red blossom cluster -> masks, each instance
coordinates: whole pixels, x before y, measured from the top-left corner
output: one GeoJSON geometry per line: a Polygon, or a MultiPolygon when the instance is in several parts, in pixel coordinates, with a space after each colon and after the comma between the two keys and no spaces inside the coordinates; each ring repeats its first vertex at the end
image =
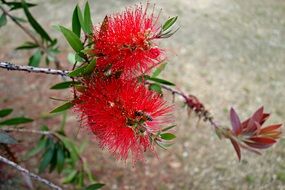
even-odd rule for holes
{"type": "Polygon", "coordinates": [[[145,72],[158,65],[163,56],[162,50],[158,48],[154,41],[159,30],[157,23],[157,19],[152,12],[149,16],[146,9],[141,6],[137,6],[134,10],[128,9],[122,13],[110,16],[106,16],[103,22],[100,26],[95,26],[95,30],[93,36],[94,42],[92,53],[95,54],[97,61],[95,69],[91,77],[85,77],[83,81],[84,89],[80,92],[75,100],[75,111],[81,114],[82,122],[97,138],[100,147],[107,149],[119,159],[126,160],[130,155],[133,161],[139,160],[143,160],[143,154],[146,150],[150,150],[154,152],[154,143],[162,140],[160,136],[161,130],[161,125],[172,122],[171,115],[172,107],[167,105],[165,100],[156,92],[149,90],[139,78],[145,72]]]}
{"type": "Polygon", "coordinates": [[[98,68],[103,69],[110,66],[113,71],[123,71],[125,75],[131,76],[134,74],[141,73],[147,71],[165,58],[162,51],[155,42],[161,29],[161,28],[158,24],[158,17],[153,14],[147,14],[148,6],[143,10],[143,6],[138,6],[133,10],[128,8],[125,12],[111,16],[106,16],[101,26],[96,28],[94,34],[94,46],[93,53],[98,56],[97,63],[98,68]]]}
{"type": "Polygon", "coordinates": [[[275,124],[264,127],[262,126],[269,117],[271,115],[268,113],[264,113],[263,107],[261,107],[249,118],[242,122],[240,121],[239,117],[233,108],[231,109],[230,114],[230,118],[232,126],[231,134],[228,137],[233,145],[235,149],[239,159],[241,158],[241,154],[240,147],[241,147],[259,154],[261,153],[257,149],[265,149],[270,147],[277,142],[281,135],[281,128],[282,124],[275,124]]]}

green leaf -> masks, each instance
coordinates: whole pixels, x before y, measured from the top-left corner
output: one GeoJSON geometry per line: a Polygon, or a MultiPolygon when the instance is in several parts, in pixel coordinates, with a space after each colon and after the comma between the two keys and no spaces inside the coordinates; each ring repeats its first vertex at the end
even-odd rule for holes
{"type": "Polygon", "coordinates": [[[80,62],[84,62],[84,58],[83,60],[84,55],[83,57],[84,53],[83,55],[80,51],[79,53],[76,53],[75,56],[75,61],[80,62]]]}
{"type": "Polygon", "coordinates": [[[74,104],[70,101],[71,102],[67,102],[60,106],[51,111],[50,113],[55,113],[64,111],[70,109],[72,107],[73,107],[74,104]]]}
{"type": "Polygon", "coordinates": [[[163,146],[165,145],[163,144],[158,141],[154,141],[159,147],[165,150],[167,150],[167,147],[163,146]]]}
{"type": "Polygon", "coordinates": [[[70,172],[68,176],[63,179],[62,183],[65,184],[70,183],[72,180],[73,182],[73,180],[76,176],[78,172],[76,170],[72,170],[74,171],[70,172]]]}
{"type": "Polygon", "coordinates": [[[177,20],[178,18],[178,16],[176,16],[171,18],[170,18],[163,24],[162,29],[164,31],[168,30],[177,20]]]}
{"type": "Polygon", "coordinates": [[[160,137],[165,140],[172,140],[177,137],[173,134],[171,133],[162,133],[164,134],[160,134],[160,137]]]}
{"type": "Polygon", "coordinates": [[[52,89],[57,90],[66,89],[71,87],[75,85],[81,84],[80,82],[74,81],[65,81],[67,82],[63,82],[56,84],[49,89],[52,89]]]}
{"type": "Polygon", "coordinates": [[[28,20],[31,25],[40,36],[44,39],[46,39],[46,40],[51,42],[52,40],[48,34],[42,27],[34,18],[30,12],[29,13],[28,7],[25,1],[26,0],[22,0],[22,6],[24,10],[26,16],[28,20]]]}
{"type": "Polygon", "coordinates": [[[2,116],[2,118],[7,116],[13,112],[13,109],[7,108],[8,109],[4,109],[0,110],[0,119],[2,116]]]}
{"type": "Polygon", "coordinates": [[[0,122],[0,125],[6,125],[8,126],[13,125],[17,125],[31,122],[33,121],[32,119],[23,117],[18,117],[10,119],[0,122]]]}
{"type": "Polygon", "coordinates": [[[162,132],[168,131],[169,130],[175,127],[177,125],[173,125],[168,127],[167,127],[163,129],[162,128],[162,132]]]}
{"type": "Polygon", "coordinates": [[[165,68],[167,64],[168,63],[164,63],[164,64],[159,65],[157,69],[153,72],[152,77],[154,78],[158,76],[165,68]]]}
{"type": "Polygon", "coordinates": [[[83,189],[86,190],[96,190],[101,188],[106,184],[98,183],[94,183],[96,184],[92,184],[88,186],[85,188],[83,189]]]}
{"type": "Polygon", "coordinates": [[[31,49],[36,48],[39,46],[37,44],[30,42],[26,42],[20,46],[17,47],[16,50],[31,49]]]}
{"type": "Polygon", "coordinates": [[[81,27],[78,16],[78,6],[76,6],[73,12],[72,19],[72,30],[80,39],[81,27]]]}
{"type": "Polygon", "coordinates": [[[25,158],[26,159],[27,159],[37,154],[42,150],[45,148],[46,142],[46,138],[41,138],[37,145],[26,153],[25,158]]]}
{"type": "Polygon", "coordinates": [[[92,32],[92,26],[93,28],[92,23],[90,11],[90,7],[88,2],[87,0],[84,10],[84,24],[86,28],[88,34],[91,34],[92,32]]]}
{"type": "Polygon", "coordinates": [[[52,159],[54,154],[54,150],[53,146],[47,150],[44,154],[39,166],[39,173],[41,173],[47,168],[50,163],[52,159]]]}
{"type": "Polygon", "coordinates": [[[11,136],[7,133],[5,132],[0,132],[0,143],[7,144],[17,144],[17,141],[11,136]]]}
{"type": "Polygon", "coordinates": [[[169,81],[163,79],[151,77],[147,77],[147,80],[155,81],[156,82],[167,85],[174,86],[175,86],[175,84],[169,81]]]}
{"type": "Polygon", "coordinates": [[[173,31],[174,30],[170,30],[164,33],[161,33],[159,36],[159,38],[163,39],[164,38],[168,38],[175,34],[179,29],[179,26],[178,28],[173,31]]]}
{"type": "Polygon", "coordinates": [[[29,60],[29,64],[27,65],[31,66],[38,67],[40,63],[42,56],[42,54],[40,50],[38,50],[32,55],[34,56],[31,56],[29,60]]]}
{"type": "Polygon", "coordinates": [[[67,75],[70,77],[77,77],[85,75],[84,74],[85,68],[86,70],[86,65],[81,67],[80,67],[74,70],[67,75]]]}
{"type": "Polygon", "coordinates": [[[69,77],[78,77],[90,74],[94,71],[96,64],[96,60],[93,60],[92,62],[87,65],[80,67],[73,71],[68,74],[69,77]]]}
{"type": "Polygon", "coordinates": [[[7,24],[7,18],[5,14],[3,13],[0,18],[0,27],[1,27],[7,24]]]}
{"type": "Polygon", "coordinates": [[[49,131],[49,130],[48,126],[44,125],[43,124],[40,128],[41,131],[49,131]]]}
{"type": "Polygon", "coordinates": [[[156,92],[160,94],[162,94],[162,90],[160,85],[158,84],[154,83],[149,85],[149,89],[156,92]]]}
{"type": "Polygon", "coordinates": [[[96,59],[92,60],[86,67],[84,73],[84,75],[89,74],[91,74],[94,70],[96,66],[96,59]]]}
{"type": "Polygon", "coordinates": [[[77,6],[77,11],[79,22],[83,31],[86,33],[88,33],[89,30],[88,29],[85,24],[82,12],[80,8],[80,7],[77,6]]]}
{"type": "MultiPolygon", "coordinates": [[[[23,7],[21,2],[5,2],[5,4],[9,6],[11,8],[10,11],[11,11],[22,8],[23,7]]],[[[36,6],[36,4],[28,3],[26,3],[27,8],[28,7],[32,7],[36,6]]]]}
{"type": "Polygon", "coordinates": [[[64,144],[64,148],[68,150],[70,154],[71,158],[72,164],[75,165],[77,160],[79,159],[79,154],[77,148],[73,142],[69,139],[66,137],[62,135],[58,135],[58,136],[63,143],[64,144]]]}
{"type": "Polygon", "coordinates": [[[57,170],[59,174],[63,169],[64,167],[64,165],[65,158],[64,151],[61,147],[60,145],[59,148],[57,150],[57,156],[56,154],[57,158],[57,170]]]}
{"type": "Polygon", "coordinates": [[[61,31],[72,48],[77,52],[79,52],[84,48],[82,43],[77,35],[68,29],[62,26],[59,26],[61,31]]]}

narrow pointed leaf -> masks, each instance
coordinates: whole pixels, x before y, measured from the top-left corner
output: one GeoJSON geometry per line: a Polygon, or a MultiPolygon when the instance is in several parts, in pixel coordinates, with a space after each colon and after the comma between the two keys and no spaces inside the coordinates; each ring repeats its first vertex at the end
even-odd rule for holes
{"type": "Polygon", "coordinates": [[[80,67],[73,71],[68,74],[68,76],[73,77],[79,77],[90,74],[94,71],[96,64],[96,60],[93,60],[92,62],[87,65],[80,67]]]}
{"type": "Polygon", "coordinates": [[[86,66],[81,66],[83,67],[80,67],[76,69],[68,74],[69,77],[76,77],[83,76],[86,66]]]}
{"type": "Polygon", "coordinates": [[[72,107],[73,107],[74,104],[71,102],[67,102],[51,111],[50,113],[56,113],[64,111],[70,109],[72,107]]]}
{"type": "Polygon", "coordinates": [[[261,129],[260,132],[261,134],[265,133],[269,133],[280,128],[282,125],[283,124],[274,124],[276,125],[271,125],[261,129]]]}
{"type": "Polygon", "coordinates": [[[58,148],[57,151],[57,156],[56,154],[57,160],[57,170],[59,174],[63,169],[64,167],[64,165],[65,158],[64,151],[62,148],[58,148]]]}
{"type": "Polygon", "coordinates": [[[72,19],[72,31],[80,38],[81,27],[78,16],[78,6],[76,6],[73,12],[72,19]]]}
{"type": "Polygon", "coordinates": [[[28,8],[27,3],[23,0],[22,1],[22,6],[24,10],[24,12],[28,20],[31,25],[35,30],[42,38],[47,40],[48,41],[52,42],[52,40],[48,34],[42,27],[34,18],[30,12],[28,8]]]}
{"type": "Polygon", "coordinates": [[[40,63],[42,56],[42,52],[41,54],[40,50],[38,50],[32,55],[34,56],[31,56],[29,60],[29,64],[28,64],[29,66],[38,67],[40,63]]]}
{"type": "Polygon", "coordinates": [[[96,66],[96,59],[95,59],[89,63],[86,67],[84,73],[85,74],[89,74],[93,72],[96,66]]]}
{"type": "Polygon", "coordinates": [[[169,81],[163,79],[152,77],[148,77],[147,79],[155,82],[167,85],[174,86],[175,86],[175,84],[169,81]]]}
{"type": "Polygon", "coordinates": [[[7,116],[13,112],[13,109],[12,109],[6,108],[8,109],[4,109],[0,110],[0,119],[2,117],[6,117],[7,116]]]}
{"type": "Polygon", "coordinates": [[[78,172],[79,171],[73,170],[74,171],[70,172],[68,176],[63,179],[62,183],[65,184],[70,183],[76,176],[78,172]]]}
{"type": "Polygon", "coordinates": [[[44,138],[43,138],[37,143],[36,147],[33,148],[26,153],[25,158],[26,159],[27,159],[37,154],[44,149],[46,143],[46,139],[44,138]]]}
{"type": "Polygon", "coordinates": [[[263,106],[261,107],[254,113],[252,117],[251,117],[253,121],[261,122],[261,121],[263,117],[263,110],[264,110],[263,106]]]}
{"type": "Polygon", "coordinates": [[[33,121],[32,119],[23,117],[18,117],[10,119],[0,122],[0,126],[1,125],[5,126],[4,125],[10,126],[13,125],[17,125],[31,122],[33,121]]]}
{"type": "Polygon", "coordinates": [[[5,14],[3,13],[0,17],[0,27],[1,27],[7,24],[7,18],[5,14]]]}
{"type": "Polygon", "coordinates": [[[168,63],[164,63],[160,65],[159,65],[155,71],[153,72],[152,77],[154,78],[158,76],[159,76],[159,75],[165,68],[167,64],[168,63]]]}
{"type": "Polygon", "coordinates": [[[170,18],[163,24],[162,29],[164,31],[166,31],[168,29],[177,21],[178,17],[179,16],[175,16],[175,17],[170,18]]]}
{"type": "Polygon", "coordinates": [[[83,45],[78,36],[74,33],[68,29],[62,26],[59,26],[61,31],[72,48],[77,52],[79,52],[83,49],[83,45]]]}
{"type": "Polygon", "coordinates": [[[176,136],[174,134],[170,133],[162,133],[164,134],[160,134],[160,137],[165,140],[172,140],[176,138],[176,136]]]}
{"type": "MultiPolygon", "coordinates": [[[[23,8],[22,3],[20,2],[5,2],[5,4],[9,6],[11,8],[10,11],[11,11],[23,8]]],[[[36,4],[30,3],[26,3],[27,8],[28,7],[32,7],[36,6],[36,4]]]]}
{"type": "Polygon", "coordinates": [[[54,150],[53,148],[49,148],[45,154],[44,154],[39,166],[39,173],[41,173],[47,168],[51,161],[54,154],[54,150]]]}
{"type": "Polygon", "coordinates": [[[80,82],[74,81],[65,81],[67,82],[63,82],[56,84],[49,89],[57,90],[66,89],[71,87],[75,85],[81,84],[80,82]]]}
{"type": "Polygon", "coordinates": [[[7,133],[5,132],[0,132],[0,143],[5,144],[17,144],[17,141],[11,136],[7,133]]]}
{"type": "Polygon", "coordinates": [[[233,146],[240,162],[241,159],[241,151],[239,145],[234,139],[230,138],[230,140],[233,146]]]}
{"type": "Polygon", "coordinates": [[[64,148],[68,150],[70,154],[73,165],[75,165],[77,160],[78,160],[80,156],[79,155],[78,149],[77,148],[73,142],[68,138],[62,135],[58,135],[58,136],[63,143],[64,144],[64,148]]]}
{"type": "Polygon", "coordinates": [[[231,108],[230,113],[230,118],[232,127],[235,134],[237,135],[241,133],[241,123],[239,117],[233,108],[231,108]]]}
{"type": "Polygon", "coordinates": [[[92,23],[90,11],[90,7],[88,2],[87,0],[84,10],[84,23],[88,34],[91,34],[92,32],[92,23]]]}
{"type": "Polygon", "coordinates": [[[106,184],[96,183],[94,184],[87,186],[89,187],[84,188],[84,190],[96,190],[101,188],[106,184]]]}
{"type": "Polygon", "coordinates": [[[251,137],[250,140],[256,142],[256,143],[265,144],[272,144],[276,143],[276,140],[272,139],[273,138],[261,137],[251,137]]]}
{"type": "Polygon", "coordinates": [[[269,144],[259,143],[253,142],[255,143],[249,142],[245,142],[248,146],[256,149],[266,149],[272,146],[274,144],[269,144]]]}
{"type": "Polygon", "coordinates": [[[88,33],[88,29],[85,24],[82,12],[79,6],[77,6],[77,13],[80,25],[81,25],[82,30],[86,33],[88,33]]]}
{"type": "Polygon", "coordinates": [[[160,94],[162,94],[162,90],[160,85],[158,84],[154,83],[149,85],[149,89],[156,92],[160,94]]]}
{"type": "Polygon", "coordinates": [[[163,129],[162,128],[162,132],[168,131],[169,130],[175,127],[177,125],[173,125],[168,127],[167,127],[163,129]]]}
{"type": "Polygon", "coordinates": [[[25,42],[25,43],[20,46],[19,46],[16,48],[14,49],[18,50],[31,49],[39,47],[38,46],[38,45],[31,42],[25,42]]]}

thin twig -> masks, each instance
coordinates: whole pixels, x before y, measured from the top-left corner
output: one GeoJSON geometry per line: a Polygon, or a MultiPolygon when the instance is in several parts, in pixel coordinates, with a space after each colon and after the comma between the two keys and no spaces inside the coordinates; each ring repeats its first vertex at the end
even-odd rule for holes
{"type": "Polygon", "coordinates": [[[41,177],[33,173],[17,164],[16,163],[9,160],[4,157],[3,158],[0,154],[0,162],[3,162],[8,165],[14,168],[19,171],[28,175],[36,180],[45,184],[51,188],[54,189],[58,190],[62,190],[62,188],[49,181],[48,180],[41,177]]]}
{"type": "Polygon", "coordinates": [[[5,128],[7,129],[0,129],[1,130],[7,132],[14,132],[27,133],[31,133],[43,135],[49,136],[53,136],[54,134],[53,132],[49,131],[42,131],[27,129],[10,128],[9,128],[5,128]]]}
{"type": "MultiPolygon", "coordinates": [[[[161,87],[166,90],[170,92],[174,95],[178,95],[182,97],[189,108],[195,111],[195,112],[199,117],[203,117],[205,121],[209,121],[209,122],[213,127],[218,128],[219,126],[214,120],[208,110],[206,110],[204,106],[196,97],[192,95],[188,95],[185,93],[176,89],[174,89],[168,86],[161,84],[161,87]]],[[[46,68],[40,68],[36,67],[26,66],[17,65],[6,62],[1,62],[0,60],[0,68],[3,68],[9,70],[16,70],[21,71],[32,72],[48,74],[59,75],[68,77],[68,75],[70,71],[59,70],[46,68]]],[[[146,81],[145,84],[151,84],[150,82],[146,81]]]]}
{"type": "MultiPolygon", "coordinates": [[[[160,84],[161,88],[162,88],[172,93],[173,97],[174,95],[178,95],[184,99],[187,106],[192,110],[198,115],[199,119],[202,117],[204,118],[204,121],[209,121],[209,122],[214,128],[218,128],[219,126],[214,120],[214,119],[211,115],[208,110],[206,110],[204,106],[195,96],[191,95],[187,95],[183,92],[176,89],[174,89],[168,86],[160,84]],[[192,100],[195,98],[196,101],[198,101],[199,105],[195,104],[192,100]]],[[[151,82],[145,81],[145,85],[146,83],[148,85],[152,83],[151,82]]]]}
{"type": "Polygon", "coordinates": [[[18,65],[12,64],[8,62],[1,62],[0,60],[0,68],[3,68],[9,70],[25,71],[28,72],[42,73],[49,74],[57,75],[66,76],[68,75],[69,71],[60,70],[47,68],[43,68],[28,66],[18,65]]]}

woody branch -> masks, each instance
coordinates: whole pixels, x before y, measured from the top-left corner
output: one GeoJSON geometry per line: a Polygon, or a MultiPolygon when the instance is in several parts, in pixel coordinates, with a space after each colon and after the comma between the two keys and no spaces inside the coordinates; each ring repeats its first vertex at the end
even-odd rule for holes
{"type": "Polygon", "coordinates": [[[62,188],[47,180],[33,173],[17,164],[16,163],[9,160],[4,157],[3,158],[0,154],[0,162],[2,162],[16,169],[21,172],[26,174],[38,181],[45,184],[53,189],[58,190],[62,190],[62,188]]]}
{"type": "MultiPolygon", "coordinates": [[[[174,95],[177,95],[183,98],[190,111],[194,111],[198,116],[199,118],[203,118],[205,120],[203,121],[208,121],[213,127],[218,128],[219,126],[214,120],[210,113],[209,112],[201,102],[195,96],[191,95],[187,95],[187,94],[183,92],[161,84],[161,87],[166,90],[170,92],[174,95]]],[[[50,74],[55,75],[59,75],[67,77],[70,72],[71,71],[59,70],[57,69],[43,68],[28,66],[20,65],[16,65],[8,62],[4,62],[0,61],[0,68],[12,71],[21,71],[39,73],[50,74]]],[[[151,83],[147,82],[146,82],[147,85],[151,83]]]]}

